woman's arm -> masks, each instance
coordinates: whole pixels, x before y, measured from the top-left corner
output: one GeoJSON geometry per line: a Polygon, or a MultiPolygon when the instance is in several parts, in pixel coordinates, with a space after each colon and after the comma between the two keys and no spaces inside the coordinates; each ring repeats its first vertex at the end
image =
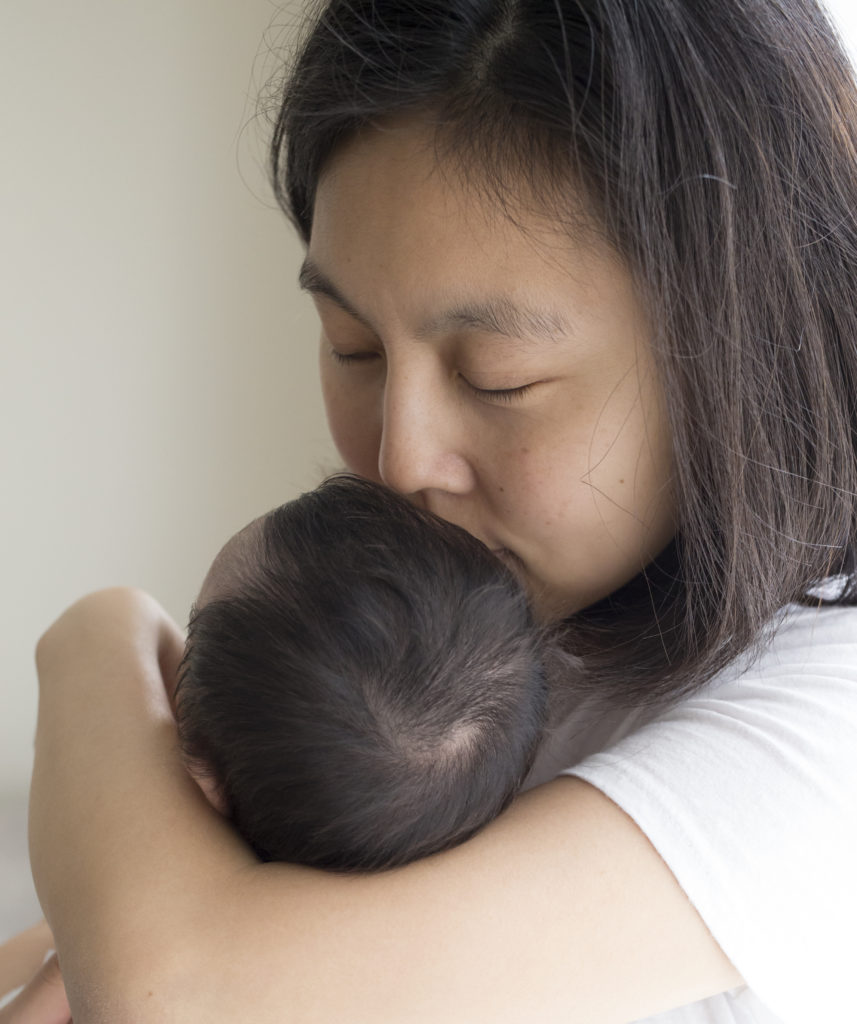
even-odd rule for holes
{"type": "Polygon", "coordinates": [[[131,990],[139,971],[153,977],[173,938],[192,925],[193,904],[181,894],[184,877],[197,873],[220,885],[238,865],[246,869],[257,864],[226,823],[209,809],[180,762],[174,723],[161,673],[174,674],[183,649],[183,635],[155,601],[139,591],[119,588],[90,595],[70,607],[41,639],[37,649],[40,697],[30,808],[30,858],[37,891],[55,938],[76,1020],[120,1019],[112,994],[131,990]],[[183,826],[199,822],[186,838],[183,826]]]}
{"type": "Polygon", "coordinates": [[[38,649],[41,695],[31,814],[31,848],[37,887],[56,937],[76,1024],[245,1021],[305,1024],[464,1024],[562,1021],[566,1024],[621,1024],[742,984],[739,978],[661,859],[631,819],[597,790],[577,778],[562,778],[525,795],[477,837],[452,850],[385,874],[346,877],[288,865],[260,865],[184,775],[158,666],[175,662],[182,638],[156,604],[136,591],[107,591],[83,600],[53,626],[38,649]]]}

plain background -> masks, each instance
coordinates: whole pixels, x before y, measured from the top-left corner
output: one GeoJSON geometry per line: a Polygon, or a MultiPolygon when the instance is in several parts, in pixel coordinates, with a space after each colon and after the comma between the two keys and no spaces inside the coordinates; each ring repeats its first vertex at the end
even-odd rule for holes
{"type": "MultiPolygon", "coordinates": [[[[326,434],[316,376],[316,327],[310,302],[295,287],[302,250],[270,197],[263,166],[267,124],[262,101],[304,4],[264,0],[152,0],[131,4],[105,0],[6,0],[0,6],[0,111],[3,186],[0,192],[0,579],[0,937],[29,920],[35,908],[26,869],[25,807],[37,707],[32,651],[40,632],[72,601],[88,591],[122,582],[150,590],[182,622],[210,561],[227,537],[252,517],[312,486],[339,465],[326,434]]],[[[848,42],[857,41],[857,15],[850,0],[832,0],[830,5],[848,42]]]]}
{"type": "Polygon", "coordinates": [[[271,198],[263,165],[267,121],[256,110],[301,6],[280,7],[266,0],[152,0],[132,4],[103,0],[7,2],[0,4],[3,188],[0,194],[0,432],[0,792],[28,786],[36,705],[32,650],[41,631],[72,601],[88,591],[117,583],[139,585],[152,593],[182,622],[206,569],[221,544],[246,521],[309,487],[338,464],[327,437],[316,378],[316,328],[311,304],[295,287],[302,250],[271,198]]]}

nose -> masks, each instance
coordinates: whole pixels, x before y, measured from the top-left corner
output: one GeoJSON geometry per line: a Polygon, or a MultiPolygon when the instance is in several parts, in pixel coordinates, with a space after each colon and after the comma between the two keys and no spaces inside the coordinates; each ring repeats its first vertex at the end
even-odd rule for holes
{"type": "Polygon", "coordinates": [[[399,370],[389,367],[385,386],[382,431],[378,460],[379,474],[383,483],[402,494],[410,495],[425,491],[440,491],[453,494],[466,494],[474,487],[475,475],[470,454],[472,444],[453,382],[444,379],[444,374],[428,366],[415,363],[399,370]]]}

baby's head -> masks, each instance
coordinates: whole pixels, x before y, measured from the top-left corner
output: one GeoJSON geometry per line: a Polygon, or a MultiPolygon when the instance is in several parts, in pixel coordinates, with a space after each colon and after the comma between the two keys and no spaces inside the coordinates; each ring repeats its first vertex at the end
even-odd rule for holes
{"type": "Polygon", "coordinates": [[[187,649],[175,698],[184,751],[194,774],[211,775],[238,830],[262,859],[294,861],[335,870],[375,870],[396,866],[462,842],[499,814],[517,792],[532,762],[547,715],[547,689],[541,663],[542,631],[534,625],[523,589],[511,573],[487,548],[463,530],[418,509],[384,487],[342,475],[253,522],[228,543],[213,564],[191,617],[187,649]]]}

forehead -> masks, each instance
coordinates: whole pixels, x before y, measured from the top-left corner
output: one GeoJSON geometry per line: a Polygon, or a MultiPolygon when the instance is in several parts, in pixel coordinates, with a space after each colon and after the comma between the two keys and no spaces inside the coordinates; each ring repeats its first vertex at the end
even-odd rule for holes
{"type": "MultiPolygon", "coordinates": [[[[341,190],[354,189],[359,196],[375,189],[385,196],[390,207],[419,189],[430,203],[409,210],[414,220],[425,214],[432,220],[440,211],[438,200],[446,198],[461,216],[470,227],[479,221],[507,227],[514,225],[530,230],[537,225],[548,230],[561,228],[565,235],[605,239],[603,227],[582,187],[575,181],[570,163],[565,171],[550,160],[518,159],[514,145],[505,157],[500,150],[491,154],[461,145],[445,124],[428,111],[388,117],[367,125],[345,138],[322,167],[317,184],[316,198],[331,188],[341,190]]],[[[360,213],[359,202],[353,212],[360,213]]]]}
{"type": "Polygon", "coordinates": [[[406,317],[408,330],[419,334],[437,324],[438,310],[455,313],[479,306],[496,309],[499,302],[525,313],[535,311],[543,324],[568,324],[568,308],[583,312],[628,280],[623,262],[596,230],[570,186],[561,208],[546,209],[524,184],[513,204],[478,181],[464,180],[459,163],[444,157],[433,143],[434,130],[418,122],[400,122],[388,127],[369,129],[351,139],[332,158],[319,182],[307,264],[313,280],[325,282],[321,294],[335,294],[338,305],[358,320],[395,327],[397,316],[406,317]]]}
{"type": "Polygon", "coordinates": [[[202,584],[196,604],[198,608],[209,601],[231,595],[256,574],[264,552],[264,523],[267,516],[255,519],[229,539],[214,559],[202,584]]]}

